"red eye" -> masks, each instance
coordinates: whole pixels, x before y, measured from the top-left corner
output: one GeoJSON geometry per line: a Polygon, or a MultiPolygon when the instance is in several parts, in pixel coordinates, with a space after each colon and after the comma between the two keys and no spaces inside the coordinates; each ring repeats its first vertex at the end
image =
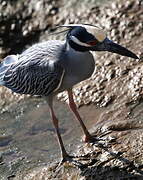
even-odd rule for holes
{"type": "Polygon", "coordinates": [[[87,42],[87,44],[92,45],[90,46],[94,46],[99,42],[96,40],[92,41],[87,42]]]}

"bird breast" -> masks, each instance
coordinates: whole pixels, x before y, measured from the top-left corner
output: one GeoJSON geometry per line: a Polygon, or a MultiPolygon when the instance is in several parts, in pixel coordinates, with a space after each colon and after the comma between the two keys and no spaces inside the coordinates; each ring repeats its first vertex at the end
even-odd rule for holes
{"type": "Polygon", "coordinates": [[[70,88],[76,84],[91,77],[92,74],[95,68],[95,62],[93,56],[90,52],[79,52],[72,49],[70,49],[67,53],[65,57],[64,56],[64,61],[65,75],[64,74],[63,80],[61,86],[61,91],[66,89],[70,88]]]}

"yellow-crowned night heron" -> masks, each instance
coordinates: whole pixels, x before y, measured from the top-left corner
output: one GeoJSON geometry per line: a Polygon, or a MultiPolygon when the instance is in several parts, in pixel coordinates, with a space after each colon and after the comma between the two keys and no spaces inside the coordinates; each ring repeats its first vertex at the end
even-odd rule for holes
{"type": "Polygon", "coordinates": [[[63,161],[66,161],[69,157],[66,151],[59,131],[58,120],[54,113],[53,106],[53,96],[62,91],[67,90],[69,99],[69,105],[71,109],[74,113],[76,117],[79,121],[85,135],[85,141],[88,142],[93,139],[92,138],[86,127],[83,122],[76,108],[73,98],[72,91],[72,87],[76,84],[90,77],[94,71],[95,65],[94,59],[92,53],[89,51],[107,51],[130,57],[137,59],[139,58],[135,54],[123,47],[109,40],[103,30],[102,30],[97,27],[92,25],[82,24],[70,24],[61,26],[67,28],[67,32],[66,41],[55,40],[51,40],[46,42],[39,43],[34,45],[25,51],[21,54],[17,55],[11,55],[6,57],[0,65],[0,84],[10,89],[14,92],[22,94],[40,95],[47,97],[47,99],[50,110],[51,115],[56,131],[63,161]]]}

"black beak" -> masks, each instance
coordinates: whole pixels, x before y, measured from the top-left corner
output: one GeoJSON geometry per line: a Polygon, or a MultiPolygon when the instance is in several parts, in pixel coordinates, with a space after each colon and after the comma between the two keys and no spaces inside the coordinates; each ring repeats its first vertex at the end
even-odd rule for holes
{"type": "Polygon", "coordinates": [[[98,52],[99,51],[106,51],[118,54],[124,56],[130,57],[135,59],[139,59],[135,54],[124,47],[123,47],[120,45],[116,43],[115,43],[107,38],[96,48],[98,52]]]}

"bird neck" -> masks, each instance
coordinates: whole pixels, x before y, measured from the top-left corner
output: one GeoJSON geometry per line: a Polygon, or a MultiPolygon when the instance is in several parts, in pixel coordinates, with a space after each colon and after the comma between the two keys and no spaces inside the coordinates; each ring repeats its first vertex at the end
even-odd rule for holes
{"type": "Polygon", "coordinates": [[[83,47],[78,45],[74,43],[75,44],[72,44],[67,41],[65,47],[66,47],[66,51],[75,51],[77,53],[81,53],[81,54],[89,52],[89,50],[88,50],[84,47],[83,49],[83,47]]]}
{"type": "Polygon", "coordinates": [[[76,61],[84,62],[84,60],[87,61],[87,60],[91,61],[89,60],[93,61],[94,58],[93,57],[92,53],[89,51],[83,51],[85,52],[81,51],[78,51],[71,47],[70,44],[66,43],[65,42],[65,47],[64,49],[65,53],[62,53],[67,57],[62,59],[67,59],[73,61],[71,62],[75,61],[78,62],[76,61]]]}

